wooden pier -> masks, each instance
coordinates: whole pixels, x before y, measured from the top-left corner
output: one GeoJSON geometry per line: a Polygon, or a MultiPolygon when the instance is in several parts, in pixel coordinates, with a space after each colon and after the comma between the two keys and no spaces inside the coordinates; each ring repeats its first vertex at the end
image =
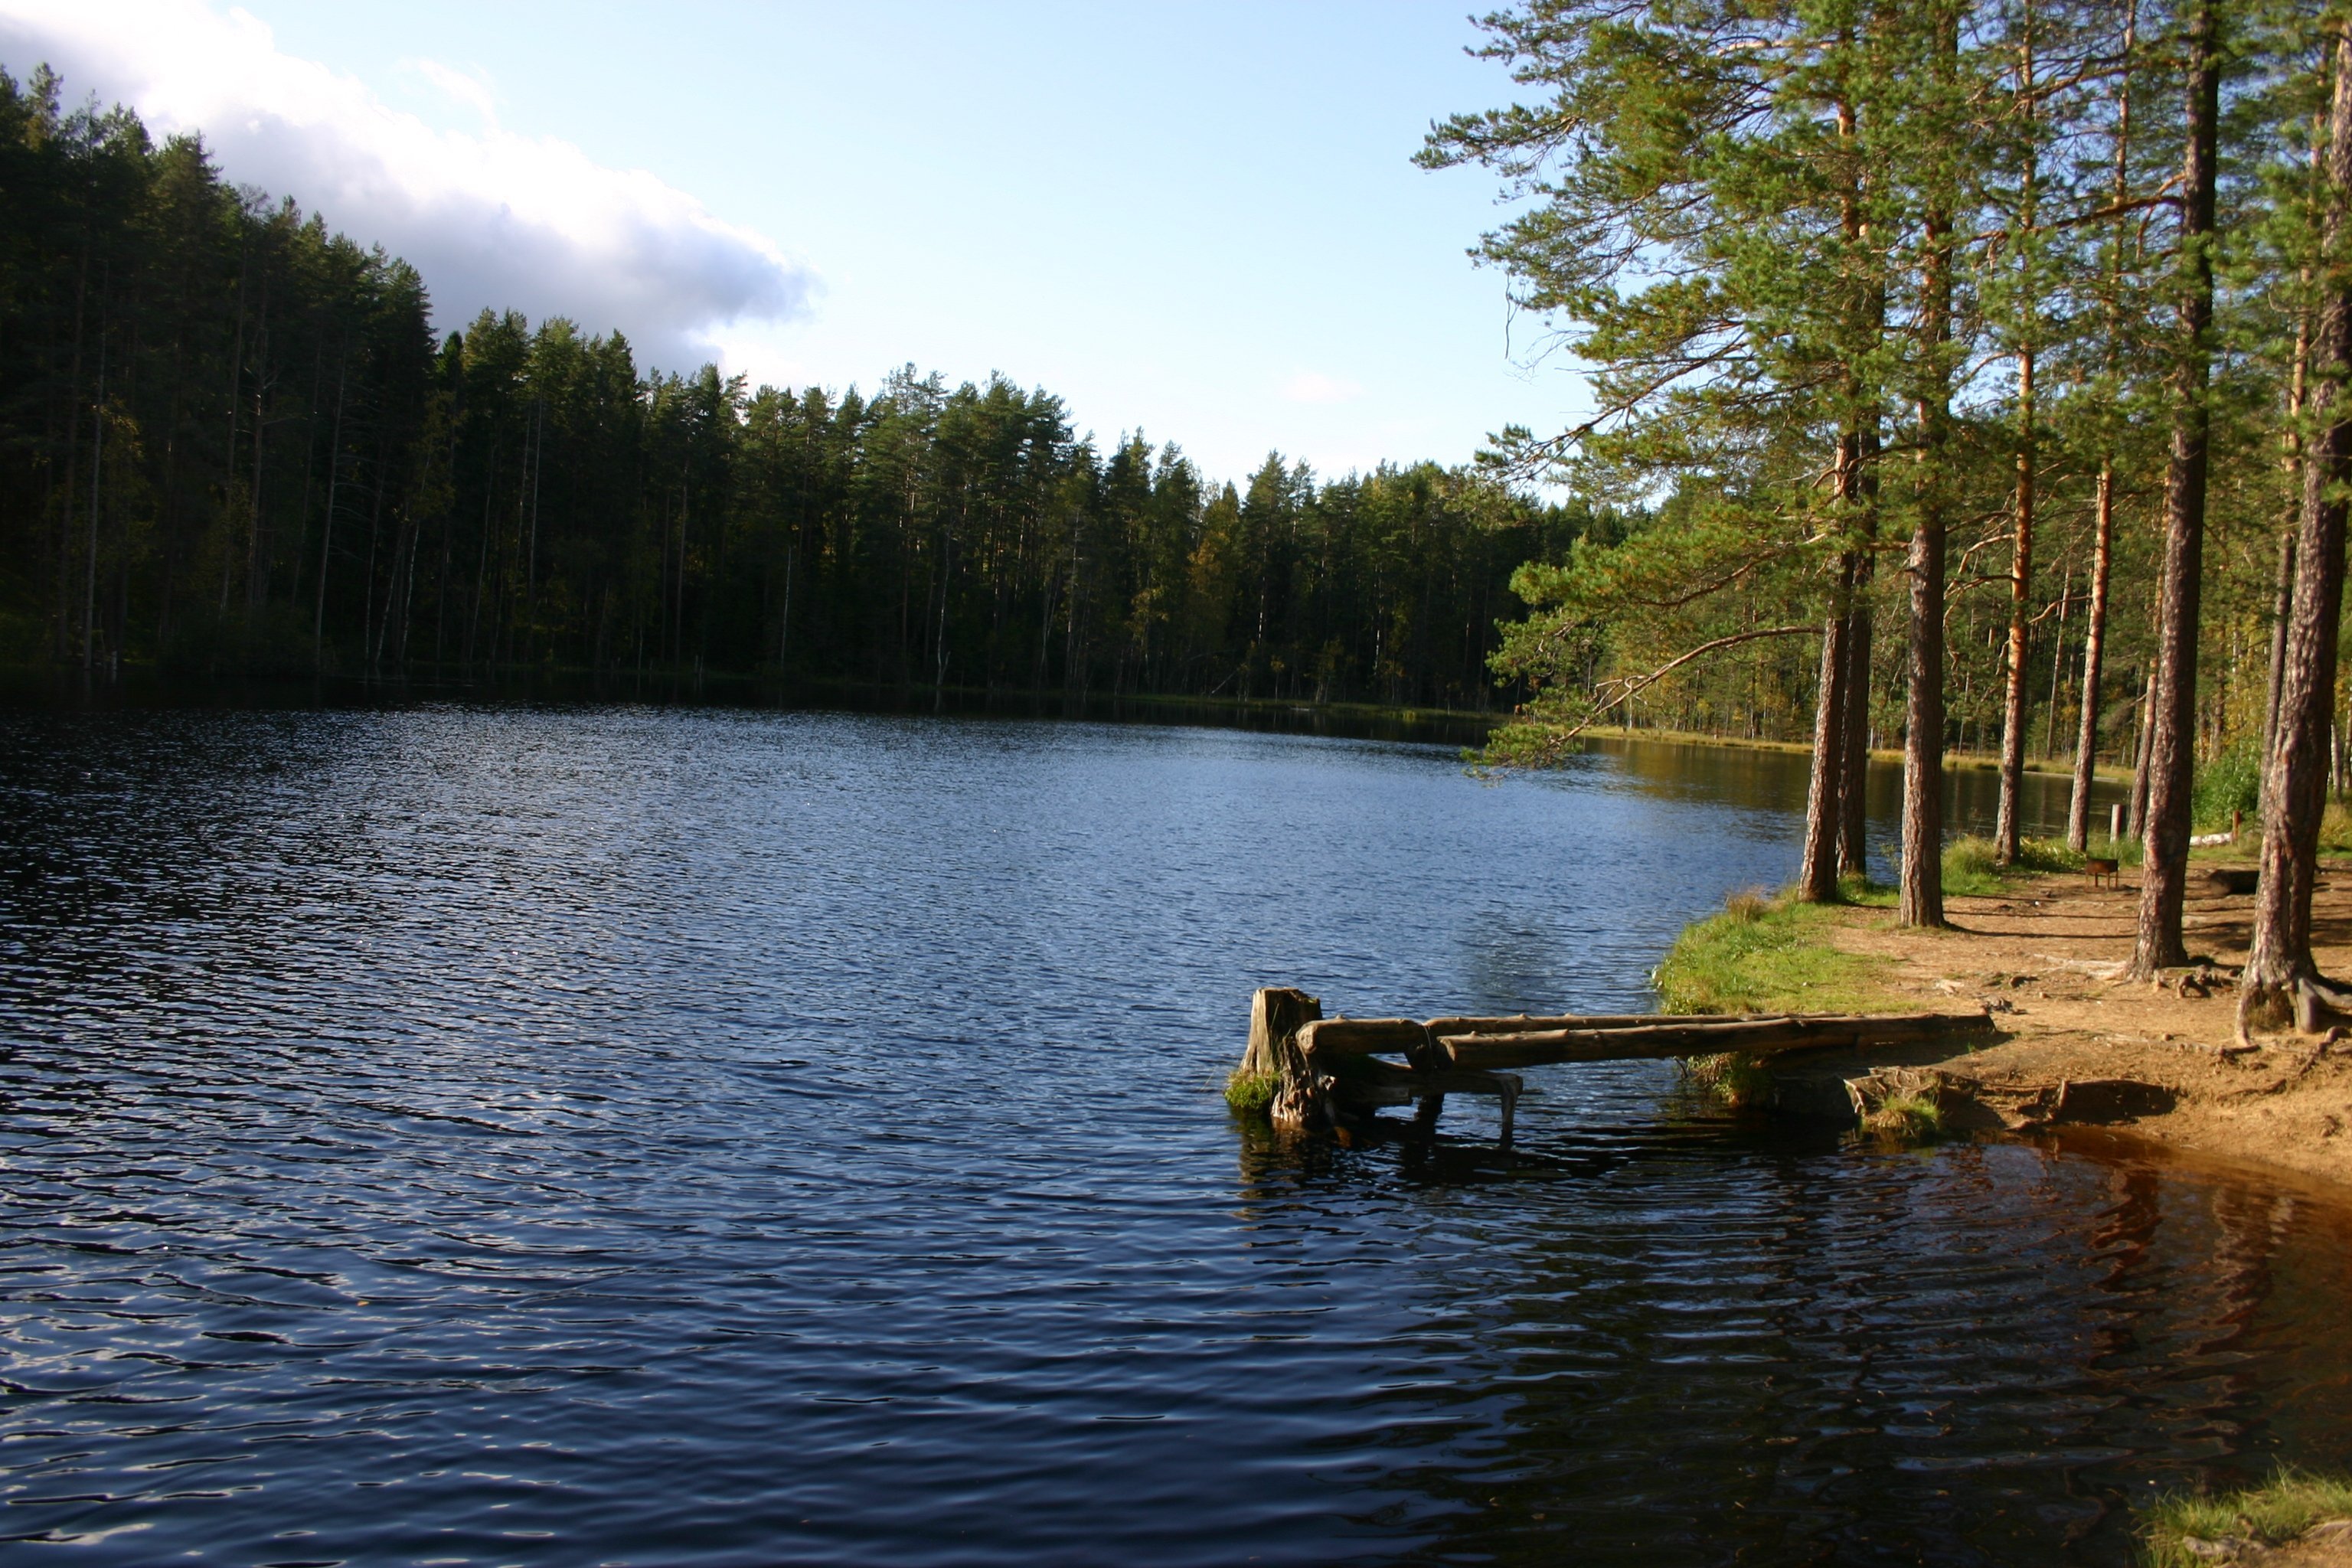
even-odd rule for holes
{"type": "Polygon", "coordinates": [[[1862,1049],[1987,1031],[1992,1027],[1990,1013],[1872,1015],[1458,1016],[1426,1019],[1323,1017],[1320,1000],[1293,988],[1264,988],[1254,994],[1248,1047],[1237,1075],[1272,1082],[1272,1120],[1283,1130],[1349,1138],[1362,1118],[1384,1106],[1417,1106],[1419,1122],[1433,1128],[1447,1094],[1486,1094],[1500,1100],[1502,1143],[1508,1145],[1523,1079],[1510,1069],[1557,1064],[1738,1054],[1755,1057],[1820,1048],[1862,1049]]]}

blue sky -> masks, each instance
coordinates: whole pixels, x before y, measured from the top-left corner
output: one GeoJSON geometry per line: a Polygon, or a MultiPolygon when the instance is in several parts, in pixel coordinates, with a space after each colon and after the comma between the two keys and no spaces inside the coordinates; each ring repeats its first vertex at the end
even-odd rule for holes
{"type": "Polygon", "coordinates": [[[1081,429],[1178,441],[1214,476],[1240,476],[1275,447],[1328,475],[1389,458],[1460,461],[1506,422],[1557,428],[1583,404],[1582,382],[1560,361],[1529,364],[1540,326],[1509,316],[1501,279],[1464,254],[1497,216],[1491,177],[1480,171],[1421,172],[1409,162],[1432,118],[1508,97],[1503,68],[1464,56],[1477,31],[1446,2],[1073,5],[491,5],[413,0],[395,7],[258,0],[236,11],[194,0],[0,0],[0,60],[20,75],[45,58],[67,71],[68,90],[131,100],[160,125],[200,124],[229,174],[299,198],[360,238],[379,238],[424,266],[445,326],[492,303],[622,329],[665,368],[711,355],[762,382],[866,385],[906,361],[962,381],[995,372],[1063,395],[1081,429]]]}

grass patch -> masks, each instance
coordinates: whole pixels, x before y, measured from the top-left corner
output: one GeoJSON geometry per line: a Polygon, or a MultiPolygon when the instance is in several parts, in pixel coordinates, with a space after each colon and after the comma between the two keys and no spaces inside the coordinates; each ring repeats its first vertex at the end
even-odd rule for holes
{"type": "Polygon", "coordinates": [[[1842,918],[1836,909],[1770,897],[1758,889],[1731,894],[1722,912],[1685,928],[1652,975],[1663,1011],[1683,1014],[1870,1011],[1905,1008],[1906,1000],[1888,992],[1878,979],[1885,965],[1879,960],[1839,951],[1828,941],[1828,929],[1842,918]]]}
{"type": "Polygon", "coordinates": [[[1862,1120],[1864,1131],[1906,1142],[1927,1142],[1940,1139],[1945,1130],[1938,1103],[1929,1097],[1914,1094],[1890,1095],[1862,1120]]]}
{"type": "Polygon", "coordinates": [[[2339,801],[2330,801],[2325,808],[2320,832],[2319,849],[2322,854],[2341,854],[2352,852],[2352,808],[2339,801]]]}
{"type": "Polygon", "coordinates": [[[2142,1528],[2144,1560],[2154,1568],[2199,1568],[2213,1560],[2211,1543],[2234,1542],[2271,1547],[2294,1540],[2317,1524],[2337,1520],[2352,1520],[2352,1479],[2281,1467],[2267,1485],[2219,1494],[2178,1494],[2162,1499],[2150,1509],[2142,1528]],[[2199,1552],[2187,1544],[2192,1540],[2207,1545],[2207,1552],[2199,1552]]]}
{"type": "Polygon", "coordinates": [[[1840,900],[1845,903],[1866,908],[1895,908],[1898,900],[1898,889],[1895,885],[1879,883],[1864,875],[1848,875],[1839,878],[1840,900]]]}
{"type": "Polygon", "coordinates": [[[1942,889],[1947,895],[1991,896],[2004,892],[2011,879],[2035,874],[2082,870],[2083,858],[2056,839],[2021,839],[2018,856],[2008,867],[2000,866],[1993,840],[1971,835],[1950,840],[1945,846],[1942,858],[1942,889]]]}
{"type": "Polygon", "coordinates": [[[1725,1053],[1677,1059],[1677,1072],[1685,1085],[1706,1092],[1733,1109],[1746,1109],[1766,1103],[1774,1080],[1769,1068],[1746,1053],[1725,1053]]]}
{"type": "Polygon", "coordinates": [[[1276,1075],[1268,1072],[1248,1072],[1237,1069],[1228,1077],[1223,1092],[1226,1102],[1235,1111],[1262,1115],[1269,1110],[1276,1092],[1277,1081],[1276,1075]]]}

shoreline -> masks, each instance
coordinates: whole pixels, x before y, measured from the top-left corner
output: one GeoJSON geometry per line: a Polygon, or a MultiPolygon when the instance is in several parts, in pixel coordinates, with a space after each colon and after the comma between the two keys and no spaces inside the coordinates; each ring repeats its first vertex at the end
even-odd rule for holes
{"type": "MultiPolygon", "coordinates": [[[[215,674],[133,666],[112,679],[93,682],[68,668],[0,665],[0,705],[88,701],[317,705],[415,699],[502,701],[645,701],[913,713],[1120,719],[1148,715],[1209,716],[1268,721],[1266,727],[1337,728],[1358,733],[1386,730],[1444,731],[1443,740],[1468,742],[1512,721],[1512,710],[1421,704],[1091,690],[1076,693],[786,675],[772,670],[696,670],[689,667],[630,671],[522,666],[467,669],[417,667],[401,674],[368,675],[346,672],[215,674]]],[[[1811,742],[1594,724],[1580,738],[1598,742],[1810,755],[1811,742]]],[[[1945,752],[1945,772],[1997,772],[1997,753],[1957,750],[1945,752]]],[[[2027,758],[2025,773],[2071,780],[2074,765],[2063,758],[2027,758]]],[[[2129,766],[2101,763],[2094,777],[2110,783],[2130,783],[2129,766]]],[[[1872,749],[1872,763],[1900,765],[1900,748],[1872,749]]]]}
{"type": "MultiPolygon", "coordinates": [[[[1595,726],[1583,731],[1583,736],[1633,742],[1773,752],[1810,756],[1812,744],[1808,741],[1780,741],[1711,735],[1705,732],[1595,726]]],[[[1946,772],[1998,772],[2001,761],[1997,753],[1948,750],[1942,762],[1946,772]]],[[[2055,757],[2028,758],[2024,764],[2024,773],[2065,779],[2074,777],[2073,762],[2055,757]]],[[[2129,784],[2134,770],[2123,764],[2101,763],[2094,765],[2095,779],[2129,784]]],[[[1905,761],[1902,749],[1879,747],[1868,752],[1871,762],[1899,765],[1905,761]]]]}
{"type": "MultiPolygon", "coordinates": [[[[1947,894],[1948,931],[1899,928],[1890,910],[1872,904],[1739,906],[1688,927],[1661,970],[1662,990],[1680,983],[1714,1010],[1937,1010],[1981,1005],[1990,1012],[1994,1032],[1973,1040],[1808,1056],[1736,1075],[1720,1092],[1733,1102],[1798,1115],[1837,1117],[1875,1131],[1930,1137],[1988,1131],[2117,1141],[2256,1179],[2321,1189],[2336,1203],[2352,1202],[2352,1050],[2298,1034],[2237,1041],[2235,969],[2244,959],[2253,900],[2211,877],[2215,859],[2194,864],[2185,933],[2196,963],[2147,983],[2123,979],[2137,904],[2137,886],[2094,888],[2081,872],[2013,873],[1995,893],[1947,894]]],[[[2323,972],[2352,973],[2352,861],[2324,861],[2315,898],[2315,950],[2323,972]]]]}

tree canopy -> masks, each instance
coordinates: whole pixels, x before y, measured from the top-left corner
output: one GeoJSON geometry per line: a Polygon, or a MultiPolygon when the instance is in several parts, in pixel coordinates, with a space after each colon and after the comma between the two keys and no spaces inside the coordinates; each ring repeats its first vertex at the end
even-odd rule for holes
{"type": "Polygon", "coordinates": [[[115,669],[126,661],[202,671],[455,676],[512,668],[749,672],[911,689],[1148,693],[1487,708],[1496,690],[1486,667],[1520,563],[1559,557],[1596,511],[1509,495],[1471,471],[1423,462],[1326,479],[1278,456],[1228,483],[1138,431],[1098,444],[1055,395],[999,379],[955,386],[906,366],[865,390],[752,386],[716,371],[646,368],[621,334],[495,310],[436,333],[425,281],[395,258],[331,231],[323,218],[225,182],[194,136],[155,142],[128,110],[64,110],[49,73],[0,86],[0,660],[115,669]]]}
{"type": "Polygon", "coordinates": [[[2193,816],[2252,809],[2250,795],[2196,789],[2194,769],[2251,780],[2288,766],[2275,692],[2308,689],[2321,714],[2297,742],[2341,788],[2344,768],[2333,640],[2294,643],[2326,667],[2301,689],[2286,679],[2290,607],[2334,619],[2343,544],[2308,520],[2339,480],[2314,473],[2346,367],[2322,331],[2344,280],[2343,172],[2326,154],[2352,103],[2336,62],[2346,17],[2329,0],[1529,0],[1485,18],[1485,54],[1510,69],[1517,100],[1434,126],[1422,161],[1492,170],[1513,210],[1476,251],[1592,370],[1593,414],[1566,432],[1507,431],[1486,458],[1508,475],[1553,479],[1636,520],[1622,538],[1588,531],[1561,563],[1529,565],[1514,580],[1534,612],[1507,634],[1496,667],[1537,689],[1493,749],[1501,761],[1544,761],[1603,717],[1638,717],[1662,727],[1812,739],[1816,777],[1802,891],[1826,899],[1861,861],[1857,830],[1831,853],[1869,745],[1901,742],[1907,755],[1903,906],[1906,919],[1939,922],[1940,768],[1948,747],[1998,752],[2004,781],[1999,850],[2018,853],[2017,784],[2031,752],[2077,764],[2076,847],[2099,758],[2137,766],[2135,827],[2149,846],[2142,966],[2179,962],[2179,879],[2193,816]],[[2297,564],[2290,539],[2320,541],[2297,564]]]}

